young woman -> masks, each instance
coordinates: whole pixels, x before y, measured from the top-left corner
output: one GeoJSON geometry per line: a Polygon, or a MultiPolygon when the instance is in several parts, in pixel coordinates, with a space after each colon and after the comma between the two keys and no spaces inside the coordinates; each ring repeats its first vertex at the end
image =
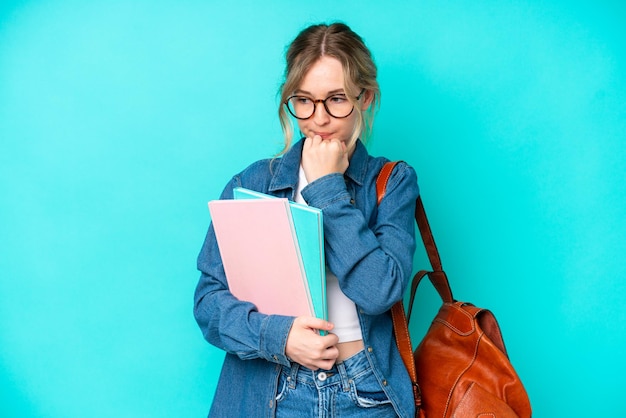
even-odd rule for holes
{"type": "Polygon", "coordinates": [[[217,417],[414,417],[414,407],[411,384],[395,344],[389,308],[402,297],[411,275],[414,249],[414,212],[418,189],[415,171],[405,163],[398,164],[389,180],[385,197],[378,206],[374,182],[386,159],[370,156],[360,139],[370,128],[380,94],[372,55],[360,37],[343,23],[310,26],[302,31],[291,44],[286,55],[287,64],[279,114],[285,137],[285,147],[278,158],[258,161],[233,177],[222,193],[221,199],[232,199],[234,187],[240,186],[307,204],[323,210],[329,317],[329,321],[308,317],[289,317],[259,313],[253,304],[238,300],[229,292],[214,233],[210,227],[198,259],[201,276],[195,295],[195,317],[206,339],[227,352],[209,416],[217,417]],[[292,146],[294,120],[303,138],[292,146]],[[317,330],[329,331],[323,337],[317,330]]]}

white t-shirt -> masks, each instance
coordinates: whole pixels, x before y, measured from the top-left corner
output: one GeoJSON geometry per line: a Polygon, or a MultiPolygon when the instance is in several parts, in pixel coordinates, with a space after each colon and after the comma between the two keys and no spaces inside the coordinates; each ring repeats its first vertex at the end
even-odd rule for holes
{"type": "MultiPolygon", "coordinates": [[[[337,277],[326,266],[326,277],[328,316],[328,321],[334,324],[334,328],[332,332],[338,336],[340,343],[361,340],[362,336],[359,319],[357,314],[356,305],[344,294],[340,288],[337,277]]],[[[304,171],[300,166],[299,173],[299,180],[297,188],[295,202],[307,205],[301,194],[302,189],[308,184],[304,171]]]]}

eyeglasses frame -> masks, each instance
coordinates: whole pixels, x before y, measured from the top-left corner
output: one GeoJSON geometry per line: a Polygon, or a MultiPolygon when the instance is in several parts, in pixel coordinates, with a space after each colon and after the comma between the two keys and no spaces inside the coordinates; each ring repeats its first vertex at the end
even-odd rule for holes
{"type": "MultiPolygon", "coordinates": [[[[285,105],[288,111],[291,115],[297,119],[302,120],[307,120],[314,116],[316,111],[316,106],[318,103],[322,103],[326,112],[332,117],[338,119],[342,119],[346,118],[350,116],[354,110],[354,104],[351,110],[347,115],[339,117],[335,116],[330,112],[326,103],[326,100],[338,95],[334,94],[323,99],[312,99],[308,97],[300,95],[293,95],[288,97],[283,104],[285,105]],[[312,100],[313,106],[313,111],[309,117],[303,118],[296,116],[291,110],[288,104],[290,100],[295,97],[305,97],[308,99],[312,100]]],[[[354,98],[358,101],[360,100],[366,90],[365,88],[362,88],[361,92],[354,98]]]]}

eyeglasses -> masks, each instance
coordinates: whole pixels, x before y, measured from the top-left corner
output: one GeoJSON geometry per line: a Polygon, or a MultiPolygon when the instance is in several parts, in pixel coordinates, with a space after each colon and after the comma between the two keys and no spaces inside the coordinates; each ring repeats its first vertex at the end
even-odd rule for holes
{"type": "MultiPolygon", "coordinates": [[[[296,95],[290,96],[284,103],[288,110],[295,118],[303,120],[311,118],[315,112],[317,103],[322,103],[327,113],[334,118],[346,118],[353,112],[354,106],[345,94],[337,94],[329,96],[325,99],[320,99],[316,100],[306,96],[296,95]]],[[[365,91],[363,88],[360,93],[355,99],[359,101],[365,91]]]]}

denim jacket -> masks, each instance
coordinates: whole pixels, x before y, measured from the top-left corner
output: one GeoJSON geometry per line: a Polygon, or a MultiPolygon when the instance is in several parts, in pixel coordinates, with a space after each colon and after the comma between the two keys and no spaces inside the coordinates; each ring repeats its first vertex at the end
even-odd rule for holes
{"type": "MultiPolygon", "coordinates": [[[[385,198],[378,206],[375,185],[376,178],[386,159],[371,157],[362,143],[358,141],[345,174],[329,174],[310,183],[301,192],[308,205],[322,209],[325,239],[325,258],[330,269],[338,278],[341,290],[356,304],[367,357],[381,386],[400,417],[414,417],[414,405],[411,383],[394,341],[390,307],[402,298],[411,276],[415,244],[414,212],[418,189],[415,171],[405,163],[400,163],[394,170],[388,182],[385,198]]],[[[195,294],[194,316],[206,340],[226,353],[210,413],[211,417],[274,417],[278,379],[282,365],[290,365],[285,353],[286,340],[294,317],[260,314],[252,303],[237,300],[229,291],[212,226],[210,226],[198,258],[198,265],[201,275],[195,294]]],[[[233,187],[241,186],[294,201],[303,143],[302,139],[280,158],[258,161],[233,177],[222,193],[221,199],[233,199],[233,187]]]]}

